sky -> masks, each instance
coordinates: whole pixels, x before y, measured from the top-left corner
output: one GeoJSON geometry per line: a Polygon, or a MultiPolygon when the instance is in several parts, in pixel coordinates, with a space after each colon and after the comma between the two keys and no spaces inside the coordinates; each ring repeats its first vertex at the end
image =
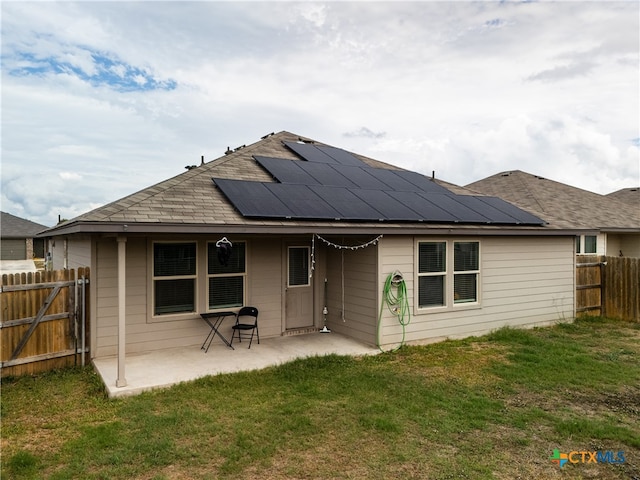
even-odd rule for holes
{"type": "Polygon", "coordinates": [[[488,1],[350,2],[182,1],[39,2],[1,1],[1,210],[49,227],[186,171],[185,167],[221,157],[227,149],[252,144],[268,133],[284,130],[376,159],[463,186],[503,171],[520,170],[601,194],[640,185],[640,3],[636,1],[488,1]]]}

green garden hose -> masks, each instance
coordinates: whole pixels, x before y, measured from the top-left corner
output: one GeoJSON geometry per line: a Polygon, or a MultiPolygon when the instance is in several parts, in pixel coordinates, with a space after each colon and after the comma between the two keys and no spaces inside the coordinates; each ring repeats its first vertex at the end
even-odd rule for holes
{"type": "Polygon", "coordinates": [[[401,273],[396,271],[388,275],[384,285],[379,317],[378,321],[377,338],[378,346],[382,352],[380,336],[382,321],[382,315],[385,305],[389,311],[398,318],[398,321],[402,327],[402,339],[399,346],[392,350],[396,350],[403,346],[405,341],[405,331],[406,327],[410,322],[410,310],[409,301],[407,293],[406,284],[401,273]]]}

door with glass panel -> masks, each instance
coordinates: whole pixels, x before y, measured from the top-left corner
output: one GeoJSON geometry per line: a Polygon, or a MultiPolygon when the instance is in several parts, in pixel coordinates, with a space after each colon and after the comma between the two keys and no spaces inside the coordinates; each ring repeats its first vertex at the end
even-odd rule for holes
{"type": "Polygon", "coordinates": [[[287,245],[287,257],[285,297],[285,321],[287,330],[311,327],[313,324],[313,294],[312,283],[310,275],[310,246],[287,245]]]}

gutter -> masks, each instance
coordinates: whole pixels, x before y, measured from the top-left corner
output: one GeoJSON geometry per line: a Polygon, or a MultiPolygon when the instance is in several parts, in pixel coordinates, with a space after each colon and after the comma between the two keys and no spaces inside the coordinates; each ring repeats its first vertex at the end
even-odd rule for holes
{"type": "Polygon", "coordinates": [[[227,234],[231,232],[235,234],[302,234],[313,233],[336,234],[397,234],[444,235],[527,236],[571,236],[597,234],[599,229],[557,229],[531,226],[513,227],[502,227],[498,225],[484,226],[477,225],[421,224],[403,224],[369,223],[359,225],[354,223],[342,224],[331,222],[324,224],[271,224],[267,225],[235,224],[200,224],[153,222],[148,223],[108,222],[74,222],[54,228],[36,234],[40,238],[79,234],[96,234],[111,235],[134,234],[227,234]]]}

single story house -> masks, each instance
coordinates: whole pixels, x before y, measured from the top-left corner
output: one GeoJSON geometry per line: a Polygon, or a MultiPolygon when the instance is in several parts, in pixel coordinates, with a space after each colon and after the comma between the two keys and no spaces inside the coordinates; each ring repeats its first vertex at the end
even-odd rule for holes
{"type": "Polygon", "coordinates": [[[41,238],[35,238],[39,232],[45,231],[48,227],[14,215],[6,212],[0,212],[0,260],[31,260],[34,258],[44,258],[44,240],[41,238]]]}
{"type": "MultiPolygon", "coordinates": [[[[495,197],[473,194],[468,190],[287,132],[279,132],[202,164],[160,183],[58,225],[47,232],[55,266],[91,267],[91,356],[95,358],[187,346],[199,347],[208,330],[199,314],[250,306],[259,308],[259,338],[320,331],[323,327],[385,350],[403,343],[418,343],[483,334],[506,325],[532,327],[575,317],[575,233],[495,197]]],[[[226,323],[224,333],[230,336],[231,323],[226,323]]]]}
{"type": "Polygon", "coordinates": [[[521,171],[502,172],[465,186],[470,190],[488,195],[496,195],[503,199],[540,217],[557,226],[568,229],[583,230],[575,239],[576,245],[575,250],[576,254],[592,254],[612,256],[640,257],[640,198],[639,189],[629,188],[607,195],[602,195],[521,171]]]}

